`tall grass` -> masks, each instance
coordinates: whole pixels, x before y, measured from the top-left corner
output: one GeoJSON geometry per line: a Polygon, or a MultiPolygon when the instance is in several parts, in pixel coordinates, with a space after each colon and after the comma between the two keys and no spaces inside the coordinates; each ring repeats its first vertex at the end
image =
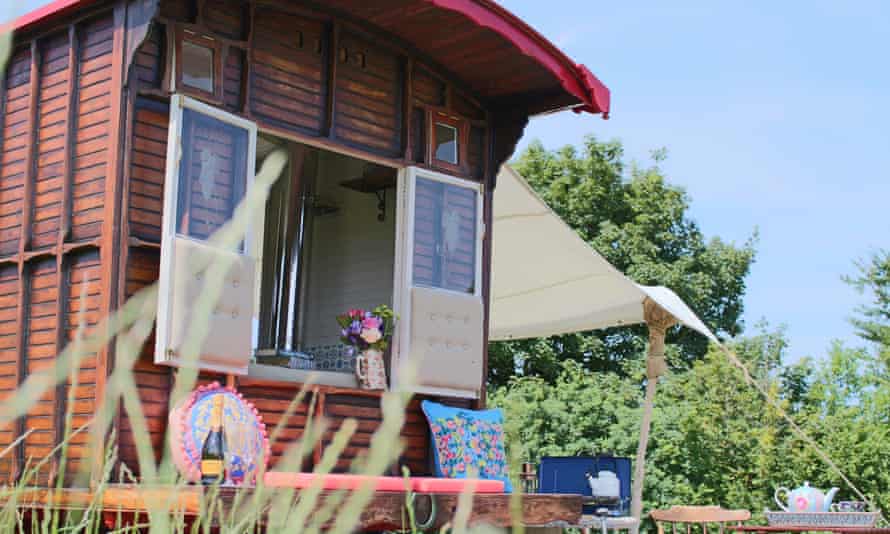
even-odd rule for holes
{"type": "MultiPolygon", "coordinates": [[[[352,492],[324,493],[319,483],[300,491],[264,488],[261,472],[255,489],[223,500],[224,490],[216,486],[200,492],[182,480],[174,466],[167,446],[158,464],[132,370],[153,329],[158,301],[158,287],[153,285],[138,292],[119,309],[89,329],[81,311],[74,338],[49,367],[28,376],[15,393],[1,403],[0,427],[7,427],[26,414],[50,390],[67,381],[68,389],[63,438],[49,456],[29,459],[16,484],[0,488],[0,532],[83,533],[148,531],[154,533],[209,533],[213,528],[223,533],[255,532],[262,521],[266,532],[316,533],[323,529],[340,534],[354,531],[375,490],[369,483],[352,492]],[[114,367],[94,416],[88,423],[74,429],[72,413],[80,363],[106,347],[113,347],[114,367]],[[118,459],[113,421],[122,409],[132,428],[138,462],[138,480],[118,459]],[[120,482],[130,482],[143,501],[145,512],[136,516],[104,507],[105,497],[121,490],[120,482]],[[69,448],[72,438],[88,432],[90,460],[81,462],[79,472],[68,473],[69,448]],[[38,487],[38,476],[51,466],[56,480],[54,489],[38,487]],[[88,488],[87,499],[70,507],[71,487],[88,488]],[[185,503],[197,504],[202,512],[196,516],[187,516],[185,503]]],[[[220,295],[229,264],[220,261],[192,267],[206,271],[206,290],[199,296],[169,402],[170,408],[197,386],[199,350],[209,331],[210,315],[220,295]]],[[[410,394],[389,391],[382,396],[383,420],[357,473],[379,476],[395,463],[403,450],[400,435],[410,394]]],[[[216,246],[233,252],[244,237],[248,222],[264,209],[271,185],[287,163],[286,153],[279,151],[269,154],[231,221],[211,238],[216,246]]],[[[311,409],[302,436],[287,448],[276,468],[297,472],[330,426],[311,409]]],[[[343,421],[314,470],[320,474],[331,472],[356,429],[356,420],[343,421]]],[[[296,395],[270,435],[272,445],[281,438],[286,420],[307,400],[313,408],[316,400],[309,380],[296,395]]],[[[473,498],[468,492],[460,498],[453,531],[466,531],[473,498]]],[[[411,494],[407,492],[404,530],[417,532],[411,494]]],[[[0,71],[4,70],[11,42],[8,35],[0,37],[0,71]]],[[[0,452],[0,461],[7,461],[27,434],[0,452]]],[[[400,370],[399,384],[412,384],[413,371],[409,365],[400,370]]]]}

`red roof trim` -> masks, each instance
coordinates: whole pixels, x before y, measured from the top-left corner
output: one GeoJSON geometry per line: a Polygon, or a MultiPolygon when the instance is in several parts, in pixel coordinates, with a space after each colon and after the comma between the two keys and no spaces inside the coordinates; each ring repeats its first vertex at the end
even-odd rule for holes
{"type": "Polygon", "coordinates": [[[83,2],[85,0],[56,0],[35,10],[21,16],[14,20],[11,25],[7,24],[0,25],[0,31],[6,31],[11,30],[13,31],[20,30],[43,19],[83,2]]]}
{"type": "Polygon", "coordinates": [[[509,11],[491,0],[427,0],[437,6],[464,14],[479,25],[486,27],[498,33],[518,47],[522,53],[532,58],[553,73],[567,92],[579,99],[580,103],[572,109],[603,114],[607,119],[610,108],[610,90],[583,64],[576,64],[547,39],[509,11]]]}
{"type": "MultiPolygon", "coordinates": [[[[576,64],[547,39],[513,14],[491,0],[427,0],[436,6],[463,14],[479,25],[493,30],[517,46],[522,53],[533,59],[546,68],[557,78],[564,89],[579,100],[579,104],[572,108],[578,112],[585,111],[593,113],[602,113],[607,119],[610,108],[610,90],[592,74],[584,65],[576,64]]],[[[43,19],[89,0],[56,0],[51,3],[18,18],[12,24],[12,30],[20,30],[43,19]]],[[[9,25],[3,25],[0,29],[5,30],[9,29],[9,25]]]]}

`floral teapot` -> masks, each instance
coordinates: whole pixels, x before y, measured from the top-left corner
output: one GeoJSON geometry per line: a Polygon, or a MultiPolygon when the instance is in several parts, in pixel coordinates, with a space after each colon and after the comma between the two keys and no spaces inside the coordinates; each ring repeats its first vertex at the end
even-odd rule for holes
{"type": "Polygon", "coordinates": [[[820,490],[809,486],[809,482],[804,482],[803,486],[799,487],[792,491],[784,487],[777,488],[774,494],[774,498],[779,507],[786,512],[826,512],[830,511],[832,501],[839,488],[831,488],[826,495],[820,490]],[[784,501],[779,497],[783,493],[787,495],[784,501]]]}

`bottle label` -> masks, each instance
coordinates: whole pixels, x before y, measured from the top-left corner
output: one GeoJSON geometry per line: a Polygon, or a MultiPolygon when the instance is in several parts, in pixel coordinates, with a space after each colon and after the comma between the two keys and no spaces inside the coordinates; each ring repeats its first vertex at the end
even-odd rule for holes
{"type": "Polygon", "coordinates": [[[223,464],[222,460],[216,459],[206,459],[201,461],[201,474],[213,476],[221,474],[223,469],[223,464]]]}

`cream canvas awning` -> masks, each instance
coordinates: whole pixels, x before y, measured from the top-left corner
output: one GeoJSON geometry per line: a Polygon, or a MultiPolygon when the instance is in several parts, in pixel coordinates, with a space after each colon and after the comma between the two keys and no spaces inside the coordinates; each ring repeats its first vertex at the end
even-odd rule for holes
{"type": "Polygon", "coordinates": [[[491,340],[507,340],[548,336],[645,322],[643,304],[647,297],[671,314],[680,323],[716,341],[716,337],[680,298],[666,287],[639,286],[611,265],[548,207],[515,170],[505,164],[500,171],[494,201],[492,280],[490,335],[491,340]]]}

